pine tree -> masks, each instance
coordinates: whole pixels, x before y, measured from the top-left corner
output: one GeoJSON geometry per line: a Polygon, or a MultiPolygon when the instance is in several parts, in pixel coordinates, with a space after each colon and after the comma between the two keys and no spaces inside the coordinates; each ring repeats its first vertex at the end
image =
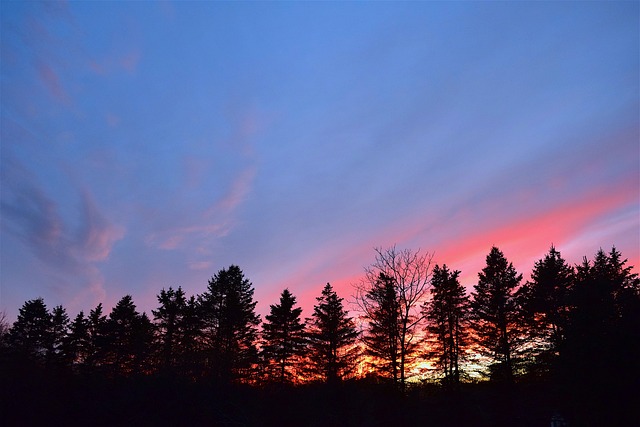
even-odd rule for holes
{"type": "Polygon", "coordinates": [[[491,359],[490,372],[493,379],[513,382],[514,366],[514,357],[518,339],[520,335],[519,328],[518,309],[514,294],[522,278],[500,250],[493,246],[486,260],[486,265],[479,274],[479,281],[474,287],[471,306],[475,332],[479,349],[483,354],[491,359]]]}
{"type": "Polygon", "coordinates": [[[59,367],[68,364],[68,357],[66,353],[66,345],[70,320],[63,306],[59,305],[52,310],[51,317],[51,338],[50,347],[48,351],[48,357],[49,362],[59,367]]]}
{"type": "Polygon", "coordinates": [[[85,316],[83,311],[80,311],[79,313],[70,324],[69,331],[65,347],[69,363],[73,366],[80,367],[84,367],[91,350],[90,336],[89,331],[89,319],[85,316]]]}
{"type": "Polygon", "coordinates": [[[182,376],[193,380],[203,375],[203,366],[202,359],[203,351],[202,349],[203,321],[201,317],[201,310],[196,297],[192,296],[186,301],[181,324],[181,331],[182,329],[180,358],[178,361],[178,370],[182,376]]]}
{"type": "Polygon", "coordinates": [[[24,357],[41,363],[45,361],[51,347],[52,340],[51,329],[51,316],[42,298],[26,301],[21,309],[19,309],[19,314],[9,333],[9,342],[12,348],[24,357]]]}
{"type": "Polygon", "coordinates": [[[262,349],[263,357],[267,363],[276,367],[274,376],[282,383],[295,381],[293,370],[296,358],[302,355],[305,349],[305,324],[301,319],[302,308],[295,307],[296,299],[286,288],[281,295],[279,304],[270,305],[270,314],[265,316],[262,333],[263,343],[262,349]]]}
{"type": "Polygon", "coordinates": [[[560,370],[567,393],[573,396],[577,404],[586,406],[585,418],[582,423],[617,425],[629,425],[629,421],[623,419],[636,411],[633,418],[637,419],[637,399],[629,395],[629,390],[636,389],[640,381],[640,288],[638,275],[631,272],[631,268],[614,247],[608,255],[600,248],[592,263],[585,257],[582,263],[576,267],[575,283],[569,296],[571,309],[560,356],[560,370]]]}
{"type": "Polygon", "coordinates": [[[517,295],[518,303],[522,311],[528,330],[528,338],[532,347],[532,352],[535,358],[535,364],[531,367],[536,370],[544,372],[548,371],[557,357],[563,342],[570,309],[568,295],[571,290],[574,278],[574,271],[552,245],[549,251],[544,258],[536,262],[529,281],[518,290],[517,295]]]}
{"type": "Polygon", "coordinates": [[[338,381],[351,373],[355,367],[355,359],[358,348],[354,345],[358,334],[352,318],[347,317],[348,313],[343,306],[343,298],[339,298],[337,294],[328,282],[320,297],[316,298],[318,302],[314,307],[312,318],[308,320],[309,358],[315,374],[320,376],[325,381],[331,383],[338,381]]]}
{"type": "Polygon", "coordinates": [[[84,363],[90,368],[94,368],[105,364],[107,345],[107,317],[103,313],[103,308],[102,303],[99,303],[95,309],[91,310],[87,319],[88,341],[87,355],[84,363]]]}
{"type": "Polygon", "coordinates": [[[106,323],[107,339],[107,360],[111,367],[113,374],[127,376],[141,372],[149,352],[152,339],[152,325],[145,313],[141,314],[137,312],[136,307],[130,295],[125,295],[112,310],[106,323]]]}
{"type": "Polygon", "coordinates": [[[156,310],[151,310],[155,320],[156,339],[160,348],[160,362],[161,366],[164,370],[173,371],[178,364],[183,350],[184,320],[185,313],[187,306],[187,301],[184,293],[180,286],[176,291],[170,286],[168,290],[162,289],[157,298],[160,305],[156,310]]]}
{"type": "Polygon", "coordinates": [[[254,290],[250,281],[244,277],[242,270],[238,266],[232,265],[227,269],[220,270],[209,282],[207,291],[198,297],[208,361],[207,368],[212,377],[224,382],[246,379],[250,378],[250,370],[257,361],[257,351],[256,347],[257,329],[261,319],[255,312],[256,303],[253,299],[254,290]]]}
{"type": "Polygon", "coordinates": [[[443,381],[445,385],[457,386],[460,382],[461,372],[460,364],[464,357],[464,352],[469,344],[469,335],[467,329],[469,325],[470,310],[469,301],[465,288],[461,285],[458,278],[461,271],[450,271],[446,265],[440,266],[436,265],[433,271],[431,292],[432,298],[429,303],[424,306],[426,318],[428,322],[426,330],[432,337],[430,351],[443,375],[443,381]]]}
{"type": "Polygon", "coordinates": [[[366,300],[370,303],[369,309],[364,313],[368,324],[363,340],[366,346],[366,353],[374,358],[382,371],[397,383],[399,378],[400,358],[400,344],[399,340],[400,330],[400,311],[394,279],[380,272],[378,279],[366,295],[366,300]]]}

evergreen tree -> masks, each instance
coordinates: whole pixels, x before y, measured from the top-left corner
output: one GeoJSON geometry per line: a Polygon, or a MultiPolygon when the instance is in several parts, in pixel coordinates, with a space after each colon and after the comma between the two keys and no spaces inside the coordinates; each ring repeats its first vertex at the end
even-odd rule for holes
{"type": "Polygon", "coordinates": [[[238,266],[232,265],[227,269],[220,270],[209,282],[207,291],[199,297],[199,304],[208,361],[207,368],[210,374],[215,378],[224,382],[248,378],[253,364],[257,362],[257,351],[256,347],[257,329],[261,319],[255,312],[256,303],[253,299],[254,290],[250,281],[244,277],[242,270],[238,266]]]}
{"type": "Polygon", "coordinates": [[[176,291],[170,286],[168,290],[162,289],[157,298],[160,305],[157,309],[151,311],[154,317],[156,333],[156,339],[160,347],[160,364],[163,369],[173,371],[178,364],[181,357],[181,353],[184,348],[182,344],[184,332],[184,319],[187,306],[187,300],[183,291],[180,286],[176,291]]]}
{"type": "Polygon", "coordinates": [[[80,312],[71,323],[69,329],[69,333],[66,342],[66,351],[69,363],[73,366],[84,366],[89,356],[91,347],[89,329],[89,319],[85,316],[83,311],[80,312]]]}
{"type": "Polygon", "coordinates": [[[203,353],[202,346],[202,339],[203,321],[201,317],[201,309],[195,297],[191,296],[186,302],[182,317],[181,328],[181,343],[180,358],[178,361],[178,369],[182,376],[191,379],[195,379],[203,376],[203,368],[202,357],[203,353]]]}
{"type": "Polygon", "coordinates": [[[366,346],[366,353],[375,358],[377,364],[386,375],[393,379],[394,383],[398,383],[400,363],[400,311],[394,279],[380,272],[378,278],[372,288],[367,292],[366,299],[370,305],[364,316],[368,322],[366,331],[363,340],[366,346]]]}
{"type": "Polygon", "coordinates": [[[85,361],[85,363],[88,367],[93,368],[104,364],[104,359],[106,358],[107,342],[107,317],[103,313],[103,308],[102,303],[99,303],[95,309],[91,310],[87,320],[88,338],[87,355],[85,361]]]}
{"type": "Polygon", "coordinates": [[[547,372],[557,357],[563,342],[570,309],[568,296],[571,289],[574,277],[574,270],[567,263],[553,245],[549,251],[544,258],[536,262],[529,281],[518,290],[517,295],[518,301],[528,328],[528,337],[536,360],[533,368],[547,372]]]}
{"type": "Polygon", "coordinates": [[[343,307],[343,298],[339,298],[337,294],[328,282],[317,299],[317,303],[314,307],[312,318],[307,321],[308,327],[309,350],[308,354],[314,373],[321,376],[324,381],[332,383],[340,380],[351,373],[355,366],[355,360],[357,349],[355,342],[358,335],[356,328],[352,319],[348,317],[348,313],[343,307]]]}
{"type": "Polygon", "coordinates": [[[14,323],[9,333],[9,342],[12,348],[22,356],[37,362],[44,362],[46,359],[52,344],[51,323],[51,316],[42,298],[26,301],[20,310],[17,319],[14,323]]]}
{"type": "Polygon", "coordinates": [[[130,295],[125,295],[112,310],[106,323],[107,339],[107,361],[112,369],[112,373],[126,376],[141,373],[152,339],[152,325],[146,314],[138,313],[130,295]]]}
{"type": "Polygon", "coordinates": [[[486,265],[479,274],[479,281],[474,287],[471,306],[475,332],[480,352],[491,359],[490,372],[493,379],[512,382],[514,370],[514,356],[520,334],[519,329],[518,309],[514,294],[522,278],[500,250],[493,246],[486,260],[486,265]]]}
{"type": "Polygon", "coordinates": [[[460,363],[464,358],[464,351],[469,343],[469,335],[467,331],[470,313],[469,300],[465,289],[460,283],[458,278],[461,271],[450,271],[445,264],[441,268],[437,264],[433,270],[431,294],[432,298],[430,302],[424,306],[426,318],[428,322],[426,330],[432,337],[430,351],[443,375],[443,380],[445,385],[457,386],[460,382],[461,371],[460,363]]]}
{"type": "Polygon", "coordinates": [[[50,347],[48,351],[48,358],[49,362],[59,367],[67,364],[68,360],[66,352],[66,347],[68,332],[70,321],[66,311],[63,306],[59,305],[52,310],[51,317],[51,336],[50,347]]]}
{"type": "Polygon", "coordinates": [[[277,371],[274,375],[281,383],[294,381],[292,370],[296,358],[302,355],[304,351],[305,341],[304,331],[306,326],[301,320],[301,307],[295,307],[296,299],[286,288],[281,295],[279,304],[271,305],[269,315],[265,316],[262,333],[263,343],[262,351],[264,359],[267,363],[275,365],[277,371]]]}
{"type": "Polygon", "coordinates": [[[585,257],[582,264],[577,266],[575,283],[570,296],[571,310],[561,353],[561,371],[568,394],[575,396],[576,404],[588,406],[588,418],[580,421],[598,424],[624,424],[623,415],[637,411],[637,402],[628,395],[629,390],[636,389],[640,381],[640,289],[640,281],[637,274],[631,272],[632,266],[625,266],[627,262],[614,247],[608,255],[600,248],[592,263],[585,257]]]}

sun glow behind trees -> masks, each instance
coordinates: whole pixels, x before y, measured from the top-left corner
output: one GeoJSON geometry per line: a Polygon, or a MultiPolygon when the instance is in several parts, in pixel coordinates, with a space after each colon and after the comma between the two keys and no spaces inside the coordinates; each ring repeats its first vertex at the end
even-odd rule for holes
{"type": "Polygon", "coordinates": [[[37,364],[80,372],[101,372],[112,377],[158,374],[187,378],[194,382],[207,377],[221,382],[270,383],[338,382],[346,379],[369,378],[398,385],[399,389],[426,381],[450,385],[484,379],[508,383],[523,376],[552,377],[569,365],[583,366],[584,350],[591,347],[589,333],[606,341],[612,349],[609,358],[630,363],[622,348],[640,322],[640,282],[615,247],[608,255],[600,249],[592,262],[586,259],[574,269],[568,266],[553,245],[546,256],[536,263],[530,281],[518,286],[521,276],[497,247],[492,248],[473,294],[468,296],[457,280],[459,273],[437,265],[431,270],[431,255],[409,250],[377,249],[375,263],[367,268],[364,281],[355,285],[363,311],[349,313],[329,283],[323,288],[311,318],[304,321],[294,295],[285,289],[258,334],[259,317],[254,313],[253,286],[236,265],[220,271],[210,280],[206,293],[188,298],[180,288],[159,291],[157,309],[153,311],[153,323],[145,313],[139,313],[130,295],[123,297],[107,317],[99,304],[86,318],[82,312],[71,322],[64,308],[57,305],[50,314],[41,298],[25,302],[18,319],[1,340],[4,350],[37,364]]]}

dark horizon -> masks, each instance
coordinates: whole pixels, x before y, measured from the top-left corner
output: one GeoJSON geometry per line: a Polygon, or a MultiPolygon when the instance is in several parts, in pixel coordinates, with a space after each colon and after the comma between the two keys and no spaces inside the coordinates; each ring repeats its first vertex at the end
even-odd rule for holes
{"type": "Polygon", "coordinates": [[[245,425],[335,425],[532,426],[558,421],[563,426],[598,425],[625,426],[640,415],[635,387],[640,379],[640,279],[619,250],[600,251],[574,269],[553,246],[536,264],[526,283],[497,246],[492,248],[471,294],[459,282],[459,270],[432,263],[432,255],[393,248],[378,251],[356,293],[361,312],[348,313],[343,299],[330,284],[325,285],[310,316],[305,316],[294,295],[286,287],[263,320],[256,313],[255,288],[238,265],[217,271],[202,294],[191,297],[178,288],[161,289],[150,317],[138,311],[131,296],[125,295],[109,313],[100,305],[70,319],[62,306],[48,308],[42,299],[25,301],[13,326],[0,318],[0,420],[7,425],[38,425],[52,422],[67,425],[225,425],[231,421],[245,425]],[[430,375],[416,375],[414,369],[426,361],[433,367],[430,375]],[[164,404],[180,411],[161,415],[164,404]]]}

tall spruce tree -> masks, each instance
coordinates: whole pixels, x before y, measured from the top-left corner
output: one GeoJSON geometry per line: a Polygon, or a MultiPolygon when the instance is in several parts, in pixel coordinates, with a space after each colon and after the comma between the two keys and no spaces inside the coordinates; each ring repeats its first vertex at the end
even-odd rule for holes
{"type": "Polygon", "coordinates": [[[314,307],[312,318],[307,320],[308,330],[307,334],[309,342],[308,352],[313,374],[320,376],[325,382],[334,383],[351,374],[354,368],[358,349],[355,343],[358,333],[352,319],[348,317],[348,313],[343,306],[343,298],[339,297],[328,282],[322,291],[321,296],[316,298],[318,303],[314,307]]]}
{"type": "Polygon", "coordinates": [[[107,345],[107,317],[103,313],[103,307],[101,302],[94,309],[90,310],[87,320],[88,344],[87,355],[85,361],[85,365],[92,369],[105,364],[107,345]]]}
{"type": "Polygon", "coordinates": [[[111,368],[111,374],[127,376],[143,372],[150,350],[152,339],[152,325],[146,314],[138,312],[131,296],[126,294],[116,305],[112,310],[106,324],[107,342],[106,359],[111,368]]]}
{"type": "Polygon", "coordinates": [[[400,366],[400,309],[394,279],[381,272],[373,287],[368,290],[366,297],[369,306],[364,316],[367,321],[367,328],[363,337],[366,348],[366,353],[374,358],[374,363],[383,374],[393,379],[394,383],[398,383],[400,366]]]}
{"type": "Polygon", "coordinates": [[[242,270],[238,266],[232,265],[227,269],[223,269],[210,279],[207,291],[199,296],[199,304],[208,363],[207,369],[210,375],[222,382],[249,379],[252,367],[257,361],[257,350],[256,346],[257,330],[260,320],[259,316],[255,312],[256,301],[253,300],[253,287],[250,281],[244,277],[242,270]]]}
{"type": "Polygon", "coordinates": [[[518,290],[517,295],[518,302],[523,314],[523,320],[527,326],[527,334],[530,347],[534,357],[534,362],[531,368],[536,372],[544,374],[551,369],[562,347],[569,314],[570,306],[568,297],[571,290],[574,278],[574,269],[567,264],[555,247],[553,245],[544,258],[537,261],[534,266],[530,280],[518,290]]]}
{"type": "Polygon", "coordinates": [[[573,395],[577,404],[587,406],[586,418],[578,421],[585,423],[616,425],[628,425],[628,420],[623,418],[635,412],[633,418],[637,419],[637,400],[629,396],[629,390],[635,390],[640,382],[640,289],[639,276],[632,272],[632,268],[614,247],[608,255],[600,248],[591,263],[586,257],[576,268],[575,282],[570,297],[571,310],[560,357],[560,372],[568,394],[573,395]]]}
{"type": "Polygon", "coordinates": [[[90,353],[90,348],[89,319],[85,316],[83,311],[80,311],[71,323],[69,329],[69,333],[65,344],[68,361],[71,365],[77,368],[83,368],[90,353]]]}
{"type": "Polygon", "coordinates": [[[469,335],[468,330],[470,314],[470,303],[465,289],[459,281],[460,270],[450,271],[446,265],[440,266],[436,265],[433,270],[431,285],[432,298],[424,307],[427,324],[426,329],[430,337],[429,355],[435,359],[436,363],[442,374],[443,385],[456,387],[460,383],[461,371],[460,365],[464,358],[465,350],[469,344],[469,335]]]}
{"type": "Polygon", "coordinates": [[[473,324],[480,352],[491,360],[490,373],[492,379],[499,381],[513,382],[515,352],[520,334],[518,314],[518,308],[515,297],[515,292],[522,278],[500,250],[494,246],[486,258],[486,265],[479,274],[479,281],[474,287],[471,304],[473,324]]]}
{"type": "Polygon", "coordinates": [[[61,305],[54,307],[51,314],[51,336],[50,347],[48,351],[48,362],[58,367],[61,367],[69,363],[66,345],[68,338],[70,320],[66,312],[66,309],[61,305]]]}
{"type": "Polygon", "coordinates": [[[186,302],[183,313],[181,325],[181,343],[180,358],[178,361],[178,371],[184,377],[191,379],[195,379],[203,376],[204,372],[203,359],[203,323],[200,306],[197,299],[192,295],[186,302]]]}
{"type": "Polygon", "coordinates": [[[297,299],[286,288],[281,294],[279,304],[270,305],[270,314],[265,316],[262,333],[263,344],[262,349],[263,358],[267,364],[267,371],[274,377],[281,383],[290,382],[295,382],[295,367],[298,357],[304,353],[306,343],[305,336],[305,324],[301,319],[302,308],[294,307],[297,299]]]}
{"type": "Polygon", "coordinates": [[[151,311],[154,317],[156,334],[155,338],[158,344],[159,350],[160,367],[165,371],[172,373],[180,362],[184,348],[183,342],[185,313],[187,308],[187,300],[183,290],[180,287],[176,290],[169,286],[168,290],[162,289],[157,296],[158,302],[160,305],[157,309],[151,311]]]}
{"type": "Polygon", "coordinates": [[[52,344],[51,323],[51,314],[47,308],[42,297],[37,299],[26,301],[23,306],[19,309],[19,314],[10,331],[8,339],[11,347],[23,357],[41,363],[45,362],[52,344]]]}

